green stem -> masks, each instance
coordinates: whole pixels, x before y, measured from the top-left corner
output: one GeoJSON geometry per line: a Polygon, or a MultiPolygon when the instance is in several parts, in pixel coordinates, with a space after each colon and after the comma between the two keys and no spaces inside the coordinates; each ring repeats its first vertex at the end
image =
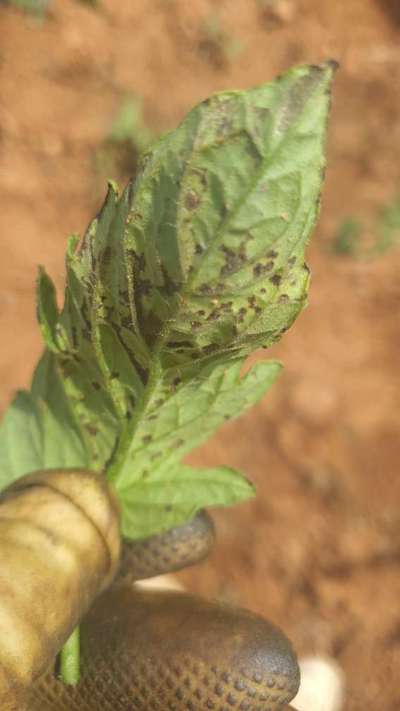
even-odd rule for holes
{"type": "Polygon", "coordinates": [[[128,421],[122,433],[117,446],[107,470],[107,479],[111,482],[115,482],[129,455],[136,430],[139,425],[151,398],[160,378],[160,365],[158,359],[160,347],[155,350],[153,357],[153,364],[151,367],[149,378],[140,402],[135,409],[132,419],[128,421]]]}
{"type": "Polygon", "coordinates": [[[62,681],[66,684],[71,685],[75,685],[79,682],[80,676],[80,633],[79,626],[77,626],[63,647],[60,654],[60,676],[62,681]]]}

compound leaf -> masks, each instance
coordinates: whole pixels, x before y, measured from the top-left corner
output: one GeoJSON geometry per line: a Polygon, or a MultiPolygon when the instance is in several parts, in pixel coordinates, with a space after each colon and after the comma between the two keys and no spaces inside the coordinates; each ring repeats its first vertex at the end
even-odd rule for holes
{"type": "Polygon", "coordinates": [[[30,393],[20,393],[6,414],[0,433],[0,455],[6,482],[40,466],[88,466],[106,473],[118,492],[122,507],[124,532],[131,537],[150,534],[180,522],[206,504],[225,504],[251,495],[252,489],[241,476],[226,469],[193,470],[181,464],[184,455],[212,434],[219,425],[259,400],[280,371],[278,363],[259,363],[241,377],[241,370],[248,353],[276,342],[290,326],[306,303],[309,275],[303,252],[317,217],[324,162],[324,141],[334,63],[295,68],[271,83],[245,91],[216,94],[194,108],[176,130],[166,135],[143,155],[136,180],[120,195],[112,182],[103,207],[80,242],[75,236],[70,240],[66,258],[67,279],[64,306],[59,313],[53,283],[41,269],[38,284],[38,318],[47,350],[37,368],[30,393]]]}

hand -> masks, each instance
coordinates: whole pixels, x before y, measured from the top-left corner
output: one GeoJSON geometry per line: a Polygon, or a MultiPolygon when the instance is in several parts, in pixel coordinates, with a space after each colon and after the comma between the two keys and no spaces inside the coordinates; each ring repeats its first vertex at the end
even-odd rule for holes
{"type": "MultiPolygon", "coordinates": [[[[28,702],[30,711],[46,711],[114,709],[170,709],[174,711],[238,709],[245,711],[279,709],[295,695],[299,680],[297,663],[290,644],[277,628],[249,612],[210,602],[184,593],[144,591],[133,585],[131,581],[183,567],[206,556],[214,540],[213,526],[207,514],[200,514],[192,521],[166,534],[124,547],[119,575],[115,584],[97,600],[82,624],[82,678],[77,687],[67,687],[56,677],[52,659],[97,592],[105,587],[115,571],[119,551],[117,514],[114,500],[101,479],[87,472],[39,472],[21,480],[4,495],[0,510],[0,522],[5,532],[8,526],[23,526],[16,544],[13,535],[0,550],[21,578],[20,555],[27,544],[32,555],[24,575],[28,585],[21,589],[13,571],[6,579],[25,606],[26,619],[18,623],[13,649],[18,668],[10,672],[9,644],[0,654],[4,670],[3,697],[8,699],[9,710],[28,702]],[[22,702],[22,690],[28,687],[30,695],[22,702]],[[46,556],[36,548],[45,542],[46,556]],[[40,674],[51,662],[51,668],[45,675],[40,674]],[[14,543],[15,549],[10,557],[10,548],[14,543]]],[[[5,606],[0,616],[12,618],[11,606],[5,606]]]]}

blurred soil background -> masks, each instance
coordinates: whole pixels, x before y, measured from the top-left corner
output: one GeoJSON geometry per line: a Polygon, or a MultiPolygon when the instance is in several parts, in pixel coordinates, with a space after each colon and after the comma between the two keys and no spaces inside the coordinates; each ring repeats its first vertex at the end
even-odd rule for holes
{"type": "Polygon", "coordinates": [[[286,365],[282,376],[260,405],[225,428],[191,460],[206,465],[226,463],[243,469],[258,486],[258,498],[233,510],[215,512],[220,541],[210,561],[180,575],[187,588],[245,605],[283,626],[299,653],[325,653],[337,658],[347,678],[346,711],[397,711],[400,707],[400,437],[400,311],[400,5],[397,0],[132,0],[81,2],[77,0],[16,0],[10,4],[0,1],[0,410],[5,408],[16,387],[27,386],[41,346],[35,321],[34,286],[38,262],[45,265],[63,294],[65,237],[72,232],[82,232],[103,201],[107,177],[124,183],[134,171],[137,154],[153,136],[176,126],[190,107],[216,90],[247,87],[267,81],[294,64],[336,58],[342,64],[335,85],[322,215],[307,257],[313,273],[309,307],[271,353],[286,365]]]}

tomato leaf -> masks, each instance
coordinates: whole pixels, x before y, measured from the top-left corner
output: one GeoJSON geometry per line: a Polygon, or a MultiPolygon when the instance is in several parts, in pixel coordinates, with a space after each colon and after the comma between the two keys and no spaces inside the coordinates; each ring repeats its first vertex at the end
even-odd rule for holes
{"type": "Polygon", "coordinates": [[[274,343],[289,328],[306,303],[310,272],[304,262],[305,247],[317,217],[324,164],[324,144],[333,63],[295,68],[268,84],[245,91],[216,94],[194,108],[176,130],[166,135],[143,155],[136,180],[119,196],[116,186],[111,182],[103,208],[90,225],[82,241],[72,237],[66,255],[67,282],[63,309],[59,313],[53,284],[42,268],[38,282],[38,316],[46,348],[29,393],[19,393],[7,412],[0,430],[0,465],[7,482],[32,469],[51,466],[86,466],[105,471],[117,490],[122,505],[124,534],[132,538],[148,535],[181,522],[202,506],[228,504],[251,495],[253,489],[238,473],[222,468],[199,470],[182,465],[184,455],[211,435],[220,425],[260,399],[276,377],[281,366],[273,362],[260,362],[241,377],[244,361],[251,352],[274,343]]]}

